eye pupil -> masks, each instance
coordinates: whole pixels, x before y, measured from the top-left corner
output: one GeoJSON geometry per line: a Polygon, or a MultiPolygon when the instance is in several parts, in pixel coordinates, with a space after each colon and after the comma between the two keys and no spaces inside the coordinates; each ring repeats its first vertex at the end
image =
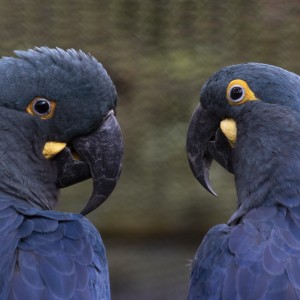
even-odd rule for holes
{"type": "Polygon", "coordinates": [[[232,100],[240,100],[243,96],[244,92],[242,88],[238,86],[236,86],[232,88],[230,92],[230,96],[232,100]]]}
{"type": "Polygon", "coordinates": [[[49,101],[45,99],[39,99],[37,100],[36,100],[33,106],[34,111],[38,114],[43,115],[48,114],[50,111],[51,106],[49,101]]]}

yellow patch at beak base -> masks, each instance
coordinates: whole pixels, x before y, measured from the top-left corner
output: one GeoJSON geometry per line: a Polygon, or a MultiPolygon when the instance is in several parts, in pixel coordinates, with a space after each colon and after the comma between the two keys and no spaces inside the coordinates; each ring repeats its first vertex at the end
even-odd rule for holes
{"type": "Polygon", "coordinates": [[[46,142],[42,152],[45,158],[48,159],[52,158],[53,157],[60,152],[65,148],[67,144],[65,143],[59,142],[55,142],[51,141],[53,142],[46,142]]]}
{"type": "Polygon", "coordinates": [[[224,120],[220,122],[220,126],[221,130],[228,140],[231,146],[234,147],[236,142],[237,136],[237,128],[236,123],[234,119],[224,119],[224,120]]]}

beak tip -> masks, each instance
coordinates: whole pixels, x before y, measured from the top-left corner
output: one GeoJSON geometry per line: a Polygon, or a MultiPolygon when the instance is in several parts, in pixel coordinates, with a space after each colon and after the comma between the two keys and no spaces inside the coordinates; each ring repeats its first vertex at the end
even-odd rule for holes
{"type": "Polygon", "coordinates": [[[78,138],[72,142],[73,145],[76,151],[83,160],[88,164],[93,182],[93,193],[84,209],[81,212],[82,215],[86,215],[94,210],[104,202],[110,195],[113,191],[119,179],[122,167],[123,153],[123,141],[121,129],[112,111],[108,115],[103,124],[93,132],[87,136],[78,138]]]}
{"type": "Polygon", "coordinates": [[[208,183],[206,187],[205,187],[207,191],[211,193],[212,195],[217,197],[218,195],[217,194],[213,189],[209,183],[208,183]]]}
{"type": "Polygon", "coordinates": [[[189,164],[193,173],[195,177],[202,186],[209,192],[213,195],[217,196],[210,184],[209,177],[209,172],[210,168],[213,158],[207,150],[207,145],[211,139],[215,134],[216,130],[219,125],[217,120],[204,109],[199,104],[194,112],[188,129],[186,147],[189,164]]]}
{"type": "Polygon", "coordinates": [[[81,214],[84,216],[88,214],[93,211],[105,201],[108,198],[100,195],[96,196],[91,196],[91,197],[87,204],[84,208],[80,213],[81,214]]]}
{"type": "Polygon", "coordinates": [[[219,196],[217,194],[212,187],[209,178],[209,173],[211,162],[211,158],[205,157],[203,161],[204,162],[201,168],[195,168],[196,164],[191,164],[190,162],[190,166],[195,177],[200,184],[209,192],[213,195],[215,196],[219,196]]]}

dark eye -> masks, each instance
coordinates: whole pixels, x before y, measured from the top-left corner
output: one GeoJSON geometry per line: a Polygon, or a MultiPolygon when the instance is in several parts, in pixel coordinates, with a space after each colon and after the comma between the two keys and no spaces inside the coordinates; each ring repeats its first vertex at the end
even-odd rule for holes
{"type": "Polygon", "coordinates": [[[27,107],[26,110],[29,114],[40,117],[42,119],[48,119],[52,118],[53,115],[55,110],[56,105],[55,101],[51,100],[51,101],[45,98],[41,97],[35,97],[37,98],[33,99],[27,107]]]}
{"type": "Polygon", "coordinates": [[[231,87],[229,93],[229,100],[235,102],[239,102],[243,99],[245,95],[245,91],[243,87],[239,85],[235,85],[231,87]]]}
{"type": "Polygon", "coordinates": [[[35,99],[35,100],[32,105],[33,111],[38,115],[46,115],[50,112],[51,108],[51,102],[44,98],[38,98],[40,99],[35,99]]]}

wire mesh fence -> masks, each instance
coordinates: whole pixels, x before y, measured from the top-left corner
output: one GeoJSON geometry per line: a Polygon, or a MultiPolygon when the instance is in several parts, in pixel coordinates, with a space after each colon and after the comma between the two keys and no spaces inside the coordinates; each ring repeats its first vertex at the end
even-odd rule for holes
{"type": "MultiPolygon", "coordinates": [[[[300,73],[299,55],[300,51],[300,3],[296,0],[285,2],[277,0],[247,1],[186,0],[128,1],[117,0],[103,1],[95,0],[51,1],[17,0],[9,2],[2,0],[0,14],[1,55],[11,55],[13,49],[23,49],[46,45],[51,47],[74,48],[90,52],[101,62],[108,71],[116,85],[119,97],[118,116],[125,140],[125,153],[122,176],[113,194],[103,206],[89,216],[99,229],[106,243],[111,273],[113,299],[185,299],[189,273],[188,260],[192,258],[203,235],[213,224],[225,222],[234,210],[236,200],[233,177],[216,165],[213,166],[211,180],[220,198],[213,198],[197,183],[188,167],[185,150],[185,142],[188,123],[193,110],[198,102],[200,88],[208,77],[223,66],[248,61],[255,61],[273,64],[300,73]]],[[[79,212],[89,196],[91,184],[86,182],[62,191],[59,209],[79,212]]]]}

